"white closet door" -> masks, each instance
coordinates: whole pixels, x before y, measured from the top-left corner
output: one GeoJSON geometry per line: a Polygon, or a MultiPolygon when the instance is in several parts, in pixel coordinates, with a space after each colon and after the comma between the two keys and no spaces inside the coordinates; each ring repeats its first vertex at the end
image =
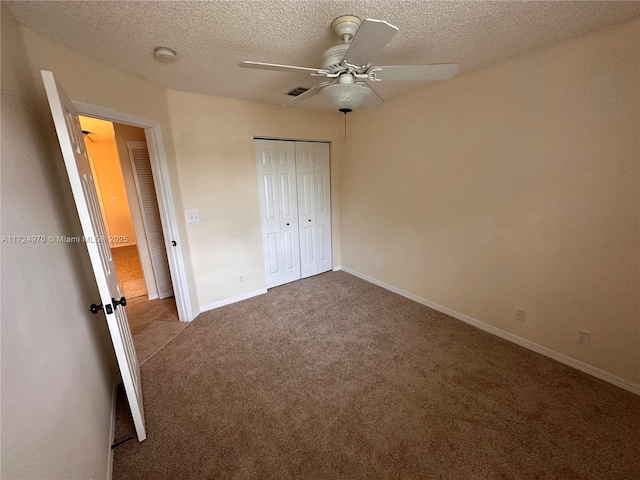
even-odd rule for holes
{"type": "Polygon", "coordinates": [[[317,256],[317,274],[332,270],[331,239],[331,212],[330,189],[330,159],[329,144],[325,143],[314,143],[315,205],[317,256]]]}
{"type": "Polygon", "coordinates": [[[298,207],[300,227],[300,250],[301,276],[304,278],[330,270],[332,266],[331,255],[331,226],[329,145],[324,143],[296,142],[296,165],[298,196],[298,207]]]}
{"type": "Polygon", "coordinates": [[[154,276],[159,298],[163,299],[173,296],[173,288],[170,273],[167,254],[158,205],[149,154],[147,148],[146,142],[127,141],[127,143],[140,207],[154,276]]]}
{"type": "Polygon", "coordinates": [[[262,140],[255,140],[255,147],[261,222],[263,235],[263,247],[267,288],[271,288],[300,278],[300,267],[297,205],[296,200],[295,149],[294,142],[262,140]]]}
{"type": "Polygon", "coordinates": [[[310,142],[295,142],[297,183],[300,242],[301,277],[305,278],[318,273],[316,230],[314,169],[314,144],[310,142]]]}

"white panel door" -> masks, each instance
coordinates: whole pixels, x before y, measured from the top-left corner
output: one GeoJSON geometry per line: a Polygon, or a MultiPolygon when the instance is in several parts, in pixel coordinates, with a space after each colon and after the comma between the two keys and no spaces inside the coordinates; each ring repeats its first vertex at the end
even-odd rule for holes
{"type": "Polygon", "coordinates": [[[255,143],[256,163],[258,175],[258,187],[261,223],[263,236],[263,247],[267,288],[271,288],[300,278],[299,242],[295,168],[295,151],[293,142],[262,140],[256,139],[255,143]]]}
{"type": "Polygon", "coordinates": [[[142,216],[147,244],[153,270],[153,275],[159,298],[163,299],[173,296],[173,288],[169,268],[167,250],[164,237],[149,154],[146,142],[128,141],[127,143],[136,189],[137,196],[142,216]]]}
{"type": "Polygon", "coordinates": [[[138,439],[141,443],[146,437],[140,371],[130,330],[124,308],[124,299],[121,295],[118,283],[92,175],[76,110],[70,99],[56,83],[53,74],[47,71],[42,71],[42,76],[77,210],[99,293],[102,309],[94,312],[105,315],[135,426],[138,439]],[[118,306],[117,302],[123,302],[118,306]]]}
{"type": "Polygon", "coordinates": [[[331,248],[331,214],[330,191],[330,160],[329,143],[296,142],[296,167],[298,191],[298,207],[300,227],[300,242],[301,274],[302,278],[328,271],[332,269],[331,248]]]}
{"type": "Polygon", "coordinates": [[[332,269],[331,241],[331,210],[330,187],[330,153],[329,144],[325,143],[313,143],[314,153],[315,206],[316,238],[317,273],[322,273],[332,269]]]}
{"type": "Polygon", "coordinates": [[[300,243],[300,255],[301,277],[305,278],[318,273],[317,239],[315,198],[316,190],[314,170],[314,144],[310,142],[295,142],[297,184],[300,243]]]}

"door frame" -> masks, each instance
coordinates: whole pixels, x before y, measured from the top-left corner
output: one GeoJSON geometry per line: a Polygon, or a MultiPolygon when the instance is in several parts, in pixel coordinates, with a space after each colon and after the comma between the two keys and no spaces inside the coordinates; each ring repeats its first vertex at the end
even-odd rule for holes
{"type": "Polygon", "coordinates": [[[72,100],[79,114],[119,123],[126,124],[144,129],[158,204],[167,255],[178,315],[181,322],[189,322],[194,319],[186,275],[180,238],[166,157],[160,124],[156,121],[83,102],[72,100]],[[176,247],[171,244],[171,240],[176,240],[176,247]]]}

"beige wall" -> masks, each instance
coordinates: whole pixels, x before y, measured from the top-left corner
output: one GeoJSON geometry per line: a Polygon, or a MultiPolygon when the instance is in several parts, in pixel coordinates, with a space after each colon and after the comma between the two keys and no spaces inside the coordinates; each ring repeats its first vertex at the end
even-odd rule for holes
{"type": "MultiPolygon", "coordinates": [[[[161,126],[174,203],[177,213],[180,243],[184,258],[188,287],[192,293],[196,291],[186,233],[185,224],[183,220],[181,191],[189,187],[181,184],[178,174],[171,133],[171,126],[164,90],[140,77],[132,75],[69,49],[23,27],[21,31],[31,71],[35,84],[34,101],[46,102],[42,85],[40,70],[50,70],[72,99],[153,120],[158,122],[161,126]]],[[[190,297],[192,309],[197,312],[198,307],[196,293],[190,297]]]]}
{"type": "Polygon", "coordinates": [[[635,20],[443,82],[392,100],[372,112],[364,110],[353,113],[345,155],[342,182],[342,264],[425,299],[521,337],[635,383],[640,384],[640,283],[639,279],[640,129],[639,20],[635,20]],[[591,332],[591,343],[586,347],[575,342],[578,328],[591,332]],[[514,322],[514,309],[519,307],[527,310],[527,324],[514,322]]]}
{"type": "MultiPolygon", "coordinates": [[[[89,303],[99,297],[95,283],[83,275],[82,257],[87,252],[82,244],[46,243],[3,243],[1,247],[1,373],[2,385],[1,408],[1,477],[9,479],[60,478],[106,479],[109,453],[112,385],[115,375],[115,366],[106,325],[88,312],[89,303]]],[[[2,170],[1,185],[2,235],[76,235],[79,221],[68,216],[64,190],[70,187],[59,179],[57,169],[62,163],[59,149],[55,149],[55,135],[48,105],[37,99],[36,87],[25,61],[25,50],[18,25],[3,5],[1,18],[2,50],[1,80],[2,100],[2,170]]]]}
{"type": "MultiPolygon", "coordinates": [[[[88,155],[93,163],[96,175],[94,180],[97,184],[102,202],[103,213],[106,218],[107,235],[113,240],[110,245],[113,248],[137,244],[130,211],[130,206],[125,187],[118,151],[114,136],[108,140],[85,140],[88,155]]],[[[84,130],[86,125],[81,123],[84,130]]]]}
{"type": "Polygon", "coordinates": [[[340,114],[313,111],[172,91],[168,91],[167,96],[176,153],[179,160],[179,173],[184,189],[182,193],[184,209],[200,209],[200,223],[188,225],[187,230],[200,307],[206,307],[213,303],[265,288],[265,280],[259,214],[253,136],[322,140],[329,140],[331,144],[332,215],[333,231],[333,265],[340,265],[340,177],[343,141],[343,120],[340,114]],[[241,274],[245,282],[238,282],[241,274]]]}

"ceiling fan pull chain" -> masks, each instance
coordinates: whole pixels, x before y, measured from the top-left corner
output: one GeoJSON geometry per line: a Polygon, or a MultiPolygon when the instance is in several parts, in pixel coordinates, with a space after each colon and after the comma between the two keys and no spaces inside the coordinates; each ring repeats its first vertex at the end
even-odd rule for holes
{"type": "Polygon", "coordinates": [[[344,137],[345,143],[347,140],[347,113],[349,112],[344,112],[344,137]]]}

